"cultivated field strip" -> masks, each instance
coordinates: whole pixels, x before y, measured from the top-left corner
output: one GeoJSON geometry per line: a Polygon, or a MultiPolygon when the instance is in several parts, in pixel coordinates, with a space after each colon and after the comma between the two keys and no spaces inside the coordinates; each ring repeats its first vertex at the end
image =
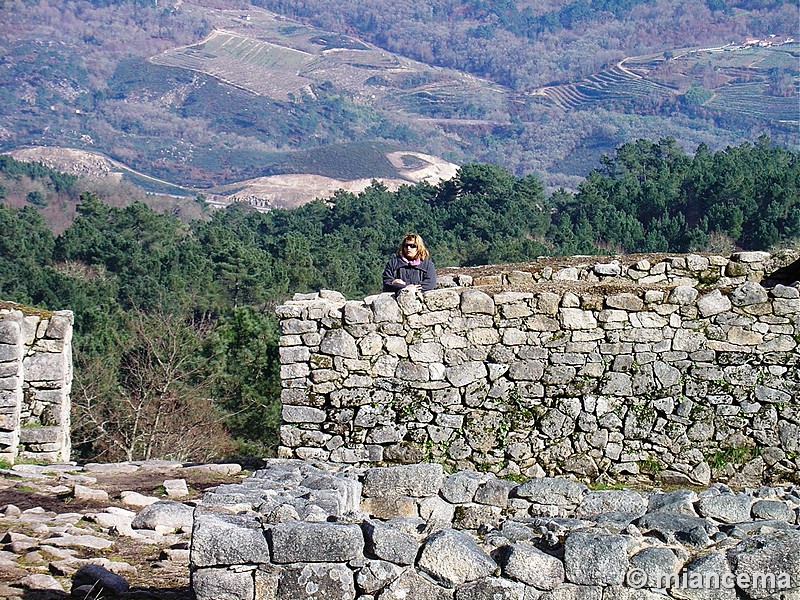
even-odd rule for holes
{"type": "Polygon", "coordinates": [[[542,93],[562,109],[576,109],[588,104],[611,100],[641,97],[650,97],[670,95],[675,92],[668,87],[633,74],[616,66],[612,68],[587,77],[579,82],[557,86],[543,88],[542,93]]]}
{"type": "MultiPolygon", "coordinates": [[[[378,75],[384,78],[387,87],[403,87],[403,83],[396,78],[428,69],[387,52],[366,48],[360,49],[345,47],[321,49],[318,53],[307,52],[222,30],[216,31],[201,43],[169,51],[152,59],[155,64],[187,69],[203,73],[250,92],[281,100],[310,91],[312,84],[335,80],[337,87],[358,96],[363,95],[365,88],[370,88],[368,80],[378,75]]],[[[484,86],[466,84],[460,78],[455,81],[445,78],[441,84],[414,86],[412,94],[426,106],[447,105],[447,112],[456,112],[468,101],[473,103],[487,94],[484,86]]],[[[400,94],[401,101],[395,100],[397,107],[413,108],[409,94],[400,94]]],[[[428,73],[419,80],[429,82],[432,76],[428,73]]]]}
{"type": "Polygon", "coordinates": [[[387,102],[388,107],[441,117],[448,116],[456,118],[464,114],[466,107],[484,106],[491,108],[492,96],[487,94],[487,90],[466,80],[444,80],[418,86],[405,90],[392,93],[387,102]]]}
{"type": "MultiPolygon", "coordinates": [[[[278,100],[285,100],[308,93],[313,95],[312,85],[335,81],[336,87],[367,103],[380,103],[384,108],[411,112],[434,117],[455,118],[480,112],[485,119],[495,112],[499,101],[508,92],[496,88],[488,82],[468,82],[452,72],[448,75],[390,53],[366,46],[353,46],[353,40],[340,36],[326,35],[310,30],[298,36],[275,38],[270,42],[225,29],[215,31],[201,43],[168,51],[151,59],[156,64],[187,69],[203,73],[244,90],[278,100]]],[[[750,115],[757,118],[796,122],[798,118],[796,99],[766,95],[765,78],[768,69],[787,68],[786,61],[797,61],[791,49],[769,51],[733,48],[676,50],[673,59],[660,54],[628,58],[609,68],[574,82],[539,88],[533,95],[568,111],[605,103],[639,102],[658,104],[688,88],[687,71],[705,61],[713,61],[717,75],[727,81],[714,89],[714,95],[705,105],[715,110],[750,115]]]]}
{"type": "Polygon", "coordinates": [[[723,111],[733,111],[764,119],[768,118],[791,122],[798,122],[800,115],[796,97],[786,97],[772,96],[765,93],[765,84],[761,82],[749,82],[740,84],[729,85],[719,90],[705,105],[723,111]]]}
{"type": "Polygon", "coordinates": [[[534,92],[534,97],[545,98],[564,110],[576,109],[607,101],[645,99],[656,100],[660,97],[675,95],[690,87],[691,82],[685,74],[706,62],[713,63],[716,75],[726,82],[713,89],[714,95],[704,106],[720,111],[744,114],[761,119],[775,119],[786,122],[797,122],[800,117],[796,96],[790,97],[770,96],[765,89],[767,72],[776,69],[792,72],[797,70],[797,44],[767,49],[746,49],[733,46],[715,49],[688,49],[675,51],[676,56],[667,61],[662,54],[628,58],[613,67],[572,83],[544,87],[534,92]],[[662,70],[668,64],[673,67],[662,70]]]}
{"type": "Polygon", "coordinates": [[[354,93],[364,89],[366,80],[374,76],[377,68],[365,68],[360,65],[350,63],[334,55],[325,54],[305,63],[299,74],[311,80],[320,81],[335,81],[338,87],[345,89],[354,93]]]}
{"type": "Polygon", "coordinates": [[[202,43],[169,51],[150,59],[156,64],[187,69],[207,74],[220,80],[253,93],[283,100],[292,94],[308,88],[312,81],[299,73],[304,66],[315,58],[312,54],[223,31],[216,31],[202,43]]]}

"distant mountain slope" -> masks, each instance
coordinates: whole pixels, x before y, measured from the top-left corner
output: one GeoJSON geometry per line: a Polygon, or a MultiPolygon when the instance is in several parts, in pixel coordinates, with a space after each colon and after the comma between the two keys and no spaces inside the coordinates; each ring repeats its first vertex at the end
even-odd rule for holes
{"type": "Polygon", "coordinates": [[[91,180],[107,180],[118,183],[124,178],[142,188],[160,196],[182,197],[192,199],[201,193],[212,206],[225,206],[238,201],[260,210],[275,208],[294,208],[317,198],[330,198],[338,189],[355,193],[363,191],[375,180],[382,182],[392,192],[402,185],[426,181],[434,185],[455,176],[459,166],[435,157],[416,152],[399,150],[382,154],[380,148],[349,145],[324,155],[327,159],[341,154],[373,157],[374,161],[383,161],[387,165],[373,170],[376,176],[347,179],[333,176],[336,169],[335,161],[326,168],[325,163],[318,164],[317,172],[329,174],[304,173],[284,174],[257,178],[208,189],[196,189],[178,186],[149,177],[103,155],[98,153],[65,148],[39,147],[18,149],[8,153],[17,160],[42,163],[57,170],[91,180]]]}
{"type": "Polygon", "coordinates": [[[450,179],[456,175],[458,166],[432,156],[414,152],[396,151],[385,156],[397,170],[396,177],[377,177],[346,180],[311,174],[287,174],[258,178],[213,189],[214,193],[223,195],[222,203],[237,202],[244,202],[260,209],[271,208],[294,208],[314,199],[329,199],[338,189],[359,194],[376,180],[384,184],[391,192],[402,186],[425,181],[434,185],[441,181],[450,179]]]}
{"type": "Polygon", "coordinates": [[[0,65],[0,152],[27,146],[65,147],[101,153],[132,169],[126,176],[153,191],[171,192],[169,185],[213,195],[217,189],[231,190],[244,181],[299,174],[329,177],[340,182],[397,177],[385,156],[394,151],[415,152],[456,164],[483,162],[499,164],[516,174],[537,173],[549,188],[574,188],[603,155],[631,139],[673,136],[691,153],[702,142],[715,150],[766,134],[779,144],[794,148],[800,144],[798,133],[798,43],[776,45],[795,31],[771,39],[766,33],[776,26],[798,28],[784,17],[793,8],[781,0],[752,7],[744,0],[727,0],[730,10],[666,0],[589,3],[589,12],[576,0],[554,0],[534,9],[530,3],[431,2],[425,10],[404,1],[390,5],[368,0],[358,9],[345,2],[256,0],[260,6],[218,0],[213,7],[191,0],[156,7],[132,0],[76,1],[68,3],[5,3],[0,10],[4,60],[0,65]]]}
{"type": "MultiPolygon", "coordinates": [[[[469,111],[474,112],[478,104],[501,106],[509,92],[506,88],[458,71],[434,67],[386,51],[351,37],[290,23],[274,14],[252,8],[245,16],[239,11],[214,11],[213,32],[197,44],[171,49],[150,58],[152,64],[196,71],[257,95],[277,101],[288,101],[314,96],[318,86],[332,85],[355,102],[381,110],[393,109],[428,115],[435,104],[437,113],[459,115],[458,105],[470,105],[469,111]]],[[[498,119],[508,121],[507,114],[497,113],[498,119]]]]}
{"type": "Polygon", "coordinates": [[[674,56],[653,55],[627,58],[610,68],[574,82],[539,88],[531,94],[545,97],[564,110],[577,109],[614,102],[625,102],[631,105],[651,105],[677,101],[696,91],[695,97],[688,101],[698,107],[712,108],[722,115],[748,115],[754,118],[777,123],[800,124],[800,110],[797,96],[790,87],[778,92],[776,83],[794,69],[800,56],[800,44],[793,41],[777,40],[765,46],[733,44],[712,48],[687,49],[674,56]],[[699,68],[713,72],[717,87],[702,89],[696,78],[689,75],[699,68]]]}

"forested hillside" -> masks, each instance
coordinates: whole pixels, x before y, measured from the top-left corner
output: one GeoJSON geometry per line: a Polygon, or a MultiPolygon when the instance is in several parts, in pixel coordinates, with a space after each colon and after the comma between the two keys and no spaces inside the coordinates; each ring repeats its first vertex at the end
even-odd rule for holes
{"type": "MultiPolygon", "coordinates": [[[[466,164],[454,179],[435,186],[419,184],[391,192],[377,184],[358,195],[345,193],[292,210],[257,212],[242,206],[213,212],[211,220],[187,222],[155,212],[139,202],[125,208],[111,208],[93,193],[83,193],[75,222],[62,234],[54,237],[33,205],[18,209],[0,206],[0,298],[50,309],[71,309],[76,314],[76,377],[73,393],[75,446],[83,458],[106,459],[157,457],[191,459],[237,454],[265,454],[276,443],[278,410],[277,330],[272,308],[293,293],[335,288],[353,298],[380,291],[381,270],[404,233],[415,231],[424,236],[437,267],[517,262],[543,255],[661,251],[678,252],[710,250],[727,253],[735,248],[762,249],[800,244],[800,154],[777,147],[765,138],[717,152],[701,146],[688,155],[672,139],[635,141],[622,146],[571,193],[563,190],[548,195],[536,175],[516,176],[500,166],[466,164]],[[188,425],[202,425],[214,434],[186,440],[174,435],[188,425]]],[[[22,165],[8,158],[1,163],[7,177],[27,177],[51,186],[69,186],[75,182],[39,165],[22,165]]]]}
{"type": "Polygon", "coordinates": [[[548,190],[563,186],[573,190],[603,156],[629,140],[674,137],[690,152],[703,142],[713,151],[764,135],[785,148],[798,148],[798,61],[800,32],[795,3],[782,0],[565,0],[498,2],[475,0],[419,2],[291,0],[147,2],[143,0],[76,0],[71,2],[11,0],[0,4],[3,59],[0,63],[0,151],[28,145],[70,147],[100,152],[150,177],[204,192],[249,178],[288,173],[308,173],[341,177],[377,177],[386,172],[385,153],[392,150],[420,151],[459,164],[478,162],[500,165],[516,176],[536,172],[548,190]],[[372,154],[352,149],[377,148],[372,154]]]}
{"type": "Polygon", "coordinates": [[[83,192],[90,191],[102,197],[106,204],[117,207],[127,206],[135,202],[143,202],[158,212],[168,212],[185,220],[197,220],[205,217],[211,207],[197,201],[190,201],[186,198],[166,194],[149,194],[131,182],[112,176],[77,175],[61,172],[38,161],[16,160],[9,155],[0,155],[0,203],[19,208],[26,206],[34,207],[41,214],[50,230],[57,234],[61,233],[70,225],[76,214],[76,207],[83,192]]]}
{"type": "Polygon", "coordinates": [[[545,2],[467,0],[460,2],[433,0],[422,5],[412,0],[354,2],[350,0],[254,0],[254,4],[287,15],[304,19],[322,28],[354,34],[389,50],[425,62],[453,68],[487,78],[520,91],[590,75],[629,56],[664,52],[668,48],[721,45],[738,39],[745,30],[752,36],[787,35],[796,33],[796,3],[788,0],[709,0],[698,2],[677,2],[670,0],[554,0],[545,2]]]}

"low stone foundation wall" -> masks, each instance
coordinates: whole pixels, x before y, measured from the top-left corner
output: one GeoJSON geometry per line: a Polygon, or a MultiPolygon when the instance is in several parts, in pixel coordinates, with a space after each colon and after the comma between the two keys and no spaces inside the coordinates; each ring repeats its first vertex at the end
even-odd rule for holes
{"type": "Polygon", "coordinates": [[[191,588],[197,600],[661,600],[665,598],[700,599],[800,599],[800,488],[793,486],[763,487],[740,494],[721,484],[699,491],[687,489],[641,493],[627,489],[592,491],[582,484],[559,478],[540,478],[518,484],[475,471],[445,474],[439,463],[365,469],[277,459],[240,484],[220,486],[208,492],[195,511],[191,550],[191,588]]]}
{"type": "Polygon", "coordinates": [[[796,480],[800,467],[800,295],[796,256],[749,252],[726,257],[692,255],[625,261],[573,256],[571,266],[549,261],[546,266],[485,267],[441,273],[443,288],[424,293],[381,294],[350,302],[334,290],[298,296],[279,307],[283,419],[279,456],[366,465],[437,461],[455,469],[489,470],[503,476],[531,477],[569,475],[588,481],[646,477],[674,484],[708,485],[713,479],[738,487],[769,481],[796,480]]]}
{"type": "Polygon", "coordinates": [[[71,448],[70,439],[70,395],[72,379],[72,337],[73,315],[71,311],[48,312],[21,308],[0,308],[0,459],[13,463],[17,460],[52,463],[69,461],[71,448]]]}

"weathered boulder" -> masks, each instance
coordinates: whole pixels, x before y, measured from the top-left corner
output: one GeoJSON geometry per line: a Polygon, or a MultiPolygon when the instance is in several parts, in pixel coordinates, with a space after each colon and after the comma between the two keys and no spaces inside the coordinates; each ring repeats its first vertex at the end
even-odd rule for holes
{"type": "Polygon", "coordinates": [[[551,590],[565,581],[565,573],[564,566],[561,560],[538,549],[531,542],[519,542],[507,547],[503,560],[503,574],[506,576],[541,590],[551,590]]]}
{"type": "Polygon", "coordinates": [[[224,568],[206,568],[193,571],[191,575],[191,584],[195,600],[251,600],[254,596],[255,587],[253,570],[235,571],[224,568]]]}
{"type": "Polygon", "coordinates": [[[374,520],[363,522],[362,526],[366,543],[366,551],[376,558],[400,565],[409,565],[415,563],[420,544],[414,536],[391,525],[374,520]]]}
{"type": "Polygon", "coordinates": [[[284,567],[280,572],[275,600],[353,600],[355,596],[355,585],[352,572],[346,565],[337,563],[308,563],[306,564],[295,564],[284,567]]]}
{"type": "Polygon", "coordinates": [[[796,518],[795,512],[790,509],[785,502],[774,500],[758,500],[753,503],[751,510],[753,517],[757,519],[772,519],[785,521],[789,523],[794,523],[796,518]]]}
{"type": "Polygon", "coordinates": [[[446,476],[442,483],[441,488],[441,494],[444,499],[453,504],[459,504],[472,502],[479,485],[486,479],[484,475],[474,471],[463,471],[446,476]]]}
{"type": "Polygon", "coordinates": [[[673,597],[683,600],[736,600],[737,594],[735,587],[730,585],[726,586],[715,582],[734,581],[730,567],[723,553],[712,551],[698,556],[685,565],[680,581],[681,585],[670,588],[673,597]]]}
{"type": "Polygon", "coordinates": [[[415,600],[453,600],[453,590],[441,586],[434,583],[419,574],[412,568],[407,568],[401,575],[394,580],[378,594],[376,600],[409,600],[413,598],[415,600]]]}
{"type": "Polygon", "coordinates": [[[730,294],[731,303],[735,306],[748,306],[767,302],[769,298],[766,289],[756,282],[748,281],[734,289],[730,294]]]}
{"type": "Polygon", "coordinates": [[[203,567],[252,563],[270,563],[270,552],[265,532],[257,518],[252,514],[230,514],[198,509],[195,514],[192,532],[192,561],[195,566],[203,567]]]}
{"type": "Polygon", "coordinates": [[[357,571],[355,580],[358,590],[366,594],[371,594],[384,588],[390,583],[399,577],[404,568],[389,562],[380,560],[368,560],[364,566],[357,571]]]}
{"type": "Polygon", "coordinates": [[[527,598],[525,585],[521,583],[509,581],[505,579],[490,577],[485,579],[467,584],[458,588],[455,593],[454,600],[524,600],[527,598]]]}
{"type": "Polygon", "coordinates": [[[749,520],[751,515],[751,508],[753,503],[753,499],[747,495],[741,494],[724,493],[717,496],[702,497],[696,505],[701,516],[725,523],[737,523],[749,520]]]}
{"type": "Polygon", "coordinates": [[[417,567],[448,586],[452,586],[469,582],[485,577],[495,571],[498,566],[492,558],[481,549],[472,537],[463,532],[450,529],[445,529],[431,535],[424,543],[417,563],[417,567]]]}
{"type": "Polygon", "coordinates": [[[646,513],[645,501],[641,494],[630,490],[605,490],[586,493],[581,499],[575,513],[576,518],[585,518],[612,512],[620,512],[633,514],[636,518],[646,513]]]}
{"type": "Polygon", "coordinates": [[[679,571],[683,563],[671,548],[663,547],[650,547],[642,550],[630,557],[630,565],[631,569],[626,576],[626,584],[634,586],[638,589],[645,588],[658,588],[665,589],[672,585],[673,579],[679,571]],[[641,580],[632,579],[636,575],[642,576],[641,580]],[[637,571],[634,575],[633,569],[637,571]]]}
{"type": "Polygon", "coordinates": [[[622,585],[624,581],[629,566],[626,537],[585,531],[576,531],[569,536],[564,545],[564,562],[566,579],[573,583],[581,585],[622,585]]]}
{"type": "Polygon", "coordinates": [[[587,485],[560,478],[542,477],[544,478],[533,479],[519,485],[515,490],[515,495],[535,503],[552,505],[577,504],[587,489],[587,485]]]}
{"type": "Polygon", "coordinates": [[[93,593],[99,598],[104,594],[113,596],[123,594],[128,591],[130,586],[127,580],[123,577],[99,565],[89,564],[85,564],[78,569],[72,577],[72,584],[73,596],[75,590],[84,586],[89,586],[93,593]]]}
{"type": "Polygon", "coordinates": [[[800,530],[792,529],[752,537],[742,541],[726,553],[733,573],[738,578],[749,579],[750,585],[743,591],[748,598],[757,599],[773,598],[777,595],[800,595],[800,530]]]}
{"type": "Polygon", "coordinates": [[[710,536],[717,532],[718,528],[712,523],[706,519],[684,515],[679,513],[665,512],[652,512],[644,515],[636,521],[636,525],[642,530],[651,534],[655,535],[668,542],[672,541],[702,548],[710,544],[710,536]]]}
{"type": "Polygon", "coordinates": [[[672,512],[694,517],[698,516],[696,511],[694,505],[698,498],[697,493],[692,490],[686,489],[681,489],[668,492],[659,492],[651,494],[648,501],[647,512],[672,512]]]}
{"type": "Polygon", "coordinates": [[[278,524],[270,528],[268,533],[271,544],[273,561],[279,564],[321,562],[345,562],[363,556],[364,540],[361,529],[358,525],[338,523],[293,521],[278,524]]]}
{"type": "Polygon", "coordinates": [[[441,487],[444,476],[443,465],[432,463],[374,468],[367,471],[364,476],[363,491],[364,496],[384,497],[403,496],[419,497],[436,495],[441,487]]]}
{"type": "Polygon", "coordinates": [[[186,531],[191,530],[193,521],[193,507],[176,501],[162,500],[149,505],[142,509],[134,519],[131,525],[134,529],[168,530],[173,531],[182,529],[186,531]]]}

